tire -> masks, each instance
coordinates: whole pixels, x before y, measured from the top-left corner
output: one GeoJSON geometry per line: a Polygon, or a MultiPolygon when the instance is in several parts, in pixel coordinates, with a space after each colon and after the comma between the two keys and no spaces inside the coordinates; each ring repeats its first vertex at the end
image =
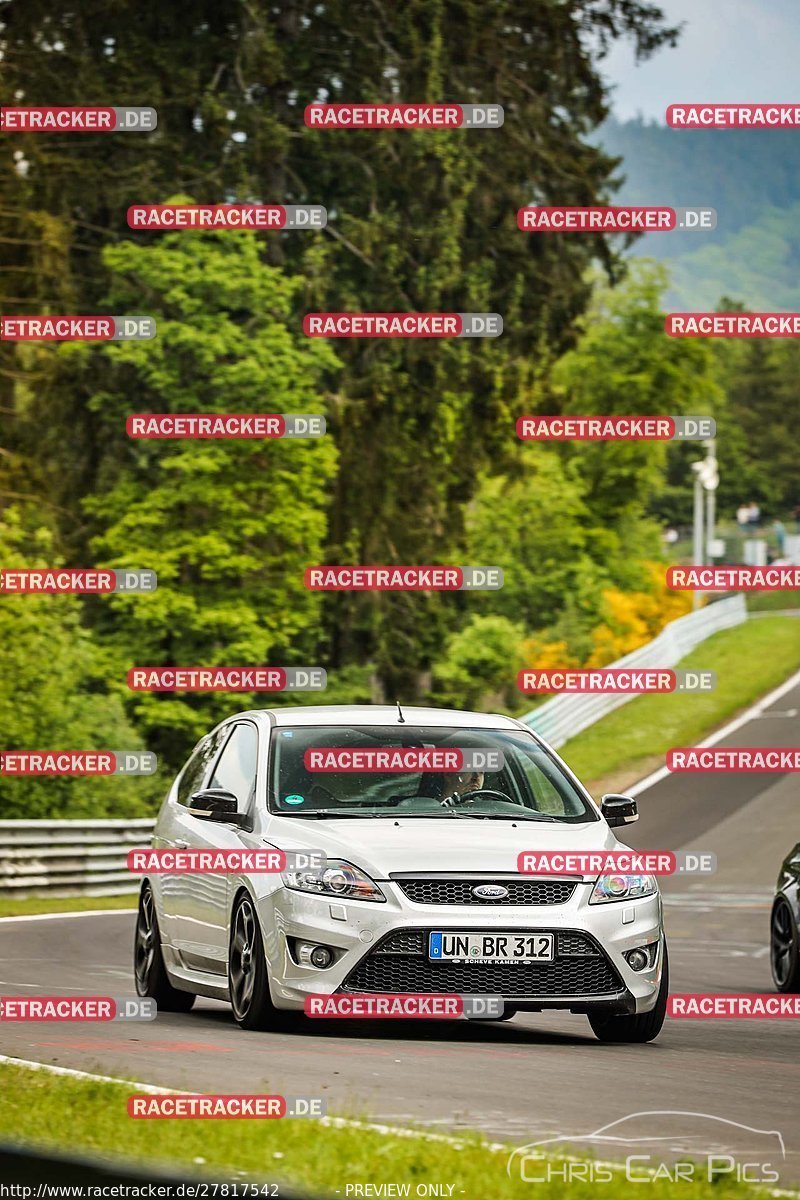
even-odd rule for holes
{"type": "Polygon", "coordinates": [[[596,1036],[600,1041],[608,1043],[646,1043],[656,1038],[661,1030],[665,1019],[669,987],[669,966],[666,942],[664,942],[661,982],[655,1006],[649,1012],[629,1015],[604,1015],[600,1012],[589,1015],[589,1023],[596,1036]]]}
{"type": "Polygon", "coordinates": [[[770,960],[773,979],[778,991],[784,993],[800,993],[800,934],[790,904],[785,898],[779,897],[773,906],[770,929],[770,960]]]}
{"type": "Polygon", "coordinates": [[[137,995],[154,999],[159,1011],[176,1012],[189,1012],[197,998],[194,993],[180,990],[172,986],[167,975],[162,952],[154,898],[149,884],[145,883],[141,888],[134,942],[134,971],[137,995]]]}
{"type": "Polygon", "coordinates": [[[228,962],[228,975],[230,999],[234,1017],[241,1028],[248,1030],[263,1030],[276,1029],[285,1023],[289,1014],[276,1008],[271,1001],[265,954],[258,918],[253,901],[248,894],[242,894],[236,902],[232,915],[228,962]]]}

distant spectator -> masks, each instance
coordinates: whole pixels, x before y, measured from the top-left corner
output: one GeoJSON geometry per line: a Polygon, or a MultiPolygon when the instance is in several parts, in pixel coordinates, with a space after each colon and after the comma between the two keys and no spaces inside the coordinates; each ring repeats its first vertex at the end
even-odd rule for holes
{"type": "Polygon", "coordinates": [[[750,505],[743,504],[738,507],[736,515],[737,524],[742,528],[746,527],[750,520],[750,505]]]}
{"type": "Polygon", "coordinates": [[[679,539],[679,533],[675,528],[670,527],[663,531],[663,541],[669,545],[675,544],[679,539]]]}
{"type": "Polygon", "coordinates": [[[776,519],[773,523],[773,526],[778,546],[779,557],[783,557],[785,550],[785,536],[786,532],[785,527],[782,521],[776,519]]]}
{"type": "Polygon", "coordinates": [[[748,506],[748,524],[752,530],[758,529],[761,517],[761,513],[760,506],[752,500],[748,506]]]}

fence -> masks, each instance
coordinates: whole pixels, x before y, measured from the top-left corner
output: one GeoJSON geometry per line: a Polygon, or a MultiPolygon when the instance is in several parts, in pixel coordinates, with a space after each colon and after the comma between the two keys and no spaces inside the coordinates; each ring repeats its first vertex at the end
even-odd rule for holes
{"type": "Polygon", "coordinates": [[[125,866],[128,849],[149,845],[155,821],[149,818],[112,820],[0,820],[0,896],[17,897],[43,893],[54,897],[79,893],[92,896],[123,894],[137,890],[137,882],[125,866]]]}
{"type": "MultiPolygon", "coordinates": [[[[42,893],[55,897],[80,893],[91,896],[123,894],[137,890],[135,880],[126,869],[127,850],[149,844],[155,821],[146,818],[110,820],[0,820],[0,896],[17,897],[42,893]]],[[[744,596],[739,595],[716,602],[670,623],[654,641],[619,660],[614,666],[670,667],[711,634],[743,622],[747,616],[744,596]]],[[[556,747],[633,697],[577,694],[556,696],[522,718],[529,726],[556,747]]]]}
{"type": "MultiPolygon", "coordinates": [[[[739,624],[747,619],[746,599],[742,593],[716,602],[673,621],[653,640],[610,665],[614,667],[671,667],[712,634],[739,624]]],[[[592,694],[562,694],[554,697],[524,716],[522,720],[552,746],[557,747],[635,697],[631,695],[592,694]]]]}

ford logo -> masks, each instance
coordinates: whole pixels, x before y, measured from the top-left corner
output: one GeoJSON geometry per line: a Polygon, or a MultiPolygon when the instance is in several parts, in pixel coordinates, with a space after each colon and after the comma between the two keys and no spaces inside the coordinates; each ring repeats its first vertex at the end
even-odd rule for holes
{"type": "Polygon", "coordinates": [[[503,885],[495,884],[485,884],[476,886],[471,889],[472,895],[479,899],[494,900],[498,900],[506,898],[509,894],[509,889],[503,885]]]}

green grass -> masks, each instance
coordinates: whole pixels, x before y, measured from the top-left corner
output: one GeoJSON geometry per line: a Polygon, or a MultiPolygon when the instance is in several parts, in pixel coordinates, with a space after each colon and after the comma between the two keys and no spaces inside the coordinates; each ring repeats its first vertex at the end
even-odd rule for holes
{"type": "Polygon", "coordinates": [[[0,917],[21,916],[47,913],[89,911],[107,909],[128,909],[137,907],[138,891],[127,894],[102,897],[91,897],[87,896],[10,898],[0,897],[0,917]]]}
{"type": "Polygon", "coordinates": [[[800,618],[769,616],[715,634],[680,662],[680,667],[717,671],[717,686],[713,692],[638,696],[559,748],[560,754],[593,793],[620,790],[661,764],[668,748],[693,744],[781,683],[800,667],[800,618]]]}
{"type": "MultiPolygon", "coordinates": [[[[262,1183],[281,1182],[313,1196],[346,1196],[346,1184],[409,1184],[412,1197],[419,1183],[453,1184],[452,1198],[468,1200],[531,1200],[532,1183],[506,1175],[507,1153],[504,1149],[492,1151],[477,1134],[458,1134],[459,1145],[350,1127],[331,1127],[312,1120],[134,1120],[127,1117],[126,1102],[131,1086],[54,1076],[9,1065],[0,1066],[0,1140],[66,1149],[73,1154],[121,1155],[140,1166],[187,1168],[211,1180],[251,1179],[262,1183]]],[[[713,1184],[698,1181],[690,1188],[692,1200],[737,1200],[761,1195],[756,1189],[725,1179],[713,1184]]],[[[686,1193],[686,1186],[659,1179],[646,1186],[648,1200],[665,1200],[686,1193]]],[[[609,1198],[642,1196],[641,1183],[627,1183],[623,1175],[609,1187],[609,1198]]],[[[558,1177],[551,1183],[537,1183],[535,1195],[542,1200],[559,1200],[567,1189],[558,1177]]],[[[569,1200],[587,1200],[597,1193],[597,1184],[580,1181],[568,1184],[569,1200]]]]}
{"type": "Polygon", "coordinates": [[[748,592],[746,599],[748,611],[753,612],[794,610],[800,613],[800,591],[796,590],[748,592]]]}

